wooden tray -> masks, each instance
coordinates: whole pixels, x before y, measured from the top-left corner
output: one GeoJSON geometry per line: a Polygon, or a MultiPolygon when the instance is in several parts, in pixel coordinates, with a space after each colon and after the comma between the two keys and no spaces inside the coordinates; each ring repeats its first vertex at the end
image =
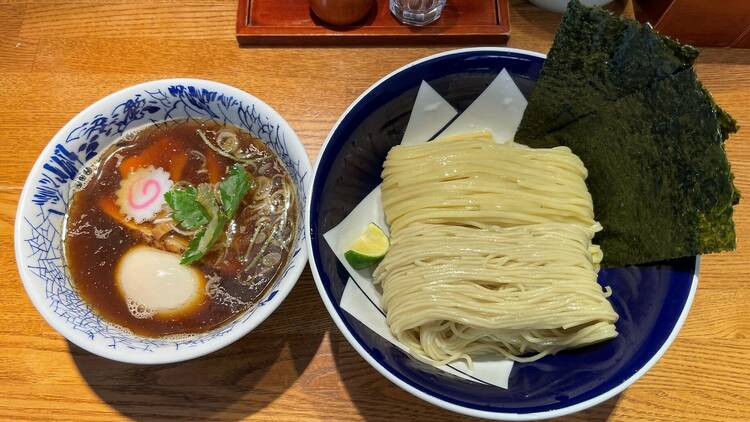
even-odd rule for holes
{"type": "Polygon", "coordinates": [[[711,2],[703,0],[635,0],[634,5],[635,18],[645,22],[651,22],[657,31],[675,38],[682,42],[698,46],[750,48],[750,2],[746,0],[724,0],[720,2],[711,2]]]}
{"type": "Polygon", "coordinates": [[[391,14],[388,8],[388,0],[379,0],[369,15],[357,24],[349,26],[331,26],[324,23],[312,13],[306,0],[239,0],[236,29],[238,42],[243,45],[322,45],[365,44],[470,43],[506,42],[510,31],[508,0],[448,0],[439,20],[425,27],[414,27],[401,24],[391,14]]]}

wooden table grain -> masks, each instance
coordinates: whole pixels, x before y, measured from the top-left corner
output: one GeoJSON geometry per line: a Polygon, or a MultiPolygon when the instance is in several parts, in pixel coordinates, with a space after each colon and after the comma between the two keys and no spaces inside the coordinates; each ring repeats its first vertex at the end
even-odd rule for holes
{"type": "MultiPolygon", "coordinates": [[[[0,274],[0,419],[7,420],[158,420],[243,419],[285,421],[312,420],[393,420],[452,421],[465,419],[412,397],[378,374],[350,347],[326,313],[308,269],[283,305],[254,332],[221,351],[187,363],[147,367],[122,364],[98,358],[70,344],[45,323],[26,296],[16,271],[12,233],[18,195],[35,158],[55,132],[84,107],[114,91],[147,80],[183,76],[211,79],[237,86],[265,100],[289,120],[314,160],[327,133],[347,105],[372,83],[395,68],[451,46],[368,48],[239,48],[234,37],[236,0],[169,1],[165,0],[54,1],[0,0],[0,274]]],[[[734,211],[739,241],[737,251],[703,258],[700,284],[693,308],[677,340],[654,368],[626,392],[590,410],[564,419],[568,421],[709,421],[748,420],[750,407],[750,318],[750,200],[745,200],[734,211]]],[[[739,189],[750,194],[750,50],[703,49],[696,66],[700,78],[721,105],[745,127],[730,139],[727,148],[739,189]]],[[[512,33],[508,46],[547,52],[560,16],[543,12],[521,0],[512,1],[512,33]]]]}

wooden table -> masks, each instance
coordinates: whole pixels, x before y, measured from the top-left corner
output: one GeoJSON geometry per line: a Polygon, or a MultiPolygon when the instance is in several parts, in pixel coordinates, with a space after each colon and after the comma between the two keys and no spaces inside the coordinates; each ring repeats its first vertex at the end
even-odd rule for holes
{"type": "MultiPolygon", "coordinates": [[[[428,404],[404,392],[376,372],[350,347],[328,316],[314,286],[309,268],[281,307],[254,332],[220,352],[182,364],[147,367],[110,362],[76,348],[48,326],[27,299],[18,276],[13,251],[12,231],[18,195],[37,154],[59,128],[84,107],[112,92],[143,81],[180,76],[211,79],[237,86],[265,100],[289,120],[314,160],[325,136],[344,108],[372,83],[400,65],[452,47],[382,48],[238,48],[234,35],[236,0],[186,1],[176,5],[170,0],[53,1],[0,1],[0,271],[4,276],[0,282],[0,420],[109,420],[125,417],[141,420],[153,419],[360,420],[397,420],[454,421],[461,417],[428,404]]],[[[649,373],[620,396],[565,420],[725,421],[750,419],[750,368],[745,361],[750,353],[750,197],[734,211],[739,241],[737,251],[703,258],[700,286],[690,315],[675,344],[649,373]]],[[[739,189],[750,195],[750,50],[704,49],[696,66],[701,79],[722,106],[745,127],[727,145],[739,189]]],[[[508,46],[547,52],[560,16],[542,12],[521,0],[512,3],[512,35],[508,46]]]]}

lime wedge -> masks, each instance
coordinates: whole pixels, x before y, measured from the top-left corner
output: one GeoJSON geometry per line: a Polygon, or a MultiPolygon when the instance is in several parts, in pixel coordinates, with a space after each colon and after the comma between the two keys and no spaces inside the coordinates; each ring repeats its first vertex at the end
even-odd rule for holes
{"type": "Polygon", "coordinates": [[[345,258],[354,269],[363,269],[375,265],[386,253],[390,245],[388,237],[379,226],[371,222],[364,231],[345,254],[345,258]]]}

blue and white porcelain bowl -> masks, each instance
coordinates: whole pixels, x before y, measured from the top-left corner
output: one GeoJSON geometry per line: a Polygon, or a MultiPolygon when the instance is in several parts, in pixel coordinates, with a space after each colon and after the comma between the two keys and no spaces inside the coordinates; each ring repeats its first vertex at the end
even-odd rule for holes
{"type": "Polygon", "coordinates": [[[239,89],[219,83],[194,79],[169,79],[143,83],[120,91],[98,101],[77,115],[56,134],[42,152],[30,172],[20,198],[15,223],[15,250],[18,269],[28,295],[37,309],[50,325],[71,342],[95,354],[118,361],[143,364],[171,363],[198,357],[222,348],[250,332],[276,309],[294,286],[307,261],[304,226],[306,196],[309,192],[310,164],[304,147],[291,127],[276,111],[259,99],[239,89]],[[299,201],[298,232],[291,256],[283,272],[257,304],[234,320],[210,332],[178,340],[143,338],[135,335],[102,319],[80,297],[66,272],[61,238],[64,216],[68,207],[70,183],[88,160],[93,159],[126,131],[148,124],[187,118],[210,119],[244,128],[264,141],[280,158],[294,181],[299,201]]]}
{"type": "Polygon", "coordinates": [[[422,399],[447,409],[468,415],[501,420],[531,420],[561,416],[593,406],[616,395],[643,375],[665,352],[676,336],[687,315],[698,283],[698,257],[667,261],[652,265],[603,270],[598,282],[612,287],[611,302],[620,316],[617,326],[620,336],[609,342],[544,358],[536,362],[515,364],[510,375],[508,389],[461,379],[419,362],[369,329],[341,308],[340,302],[349,274],[338,261],[322,235],[341,221],[381,180],[382,165],[390,148],[401,142],[422,79],[430,85],[460,112],[473,102],[503,68],[507,69],[522,92],[528,97],[543,65],[545,56],[538,53],[506,48],[478,48],[452,51],[425,58],[398,69],[373,85],[347,109],[330,133],[320,153],[314,172],[306,219],[311,268],[320,294],[331,316],[348,341],[367,362],[395,384],[422,399]]]}

